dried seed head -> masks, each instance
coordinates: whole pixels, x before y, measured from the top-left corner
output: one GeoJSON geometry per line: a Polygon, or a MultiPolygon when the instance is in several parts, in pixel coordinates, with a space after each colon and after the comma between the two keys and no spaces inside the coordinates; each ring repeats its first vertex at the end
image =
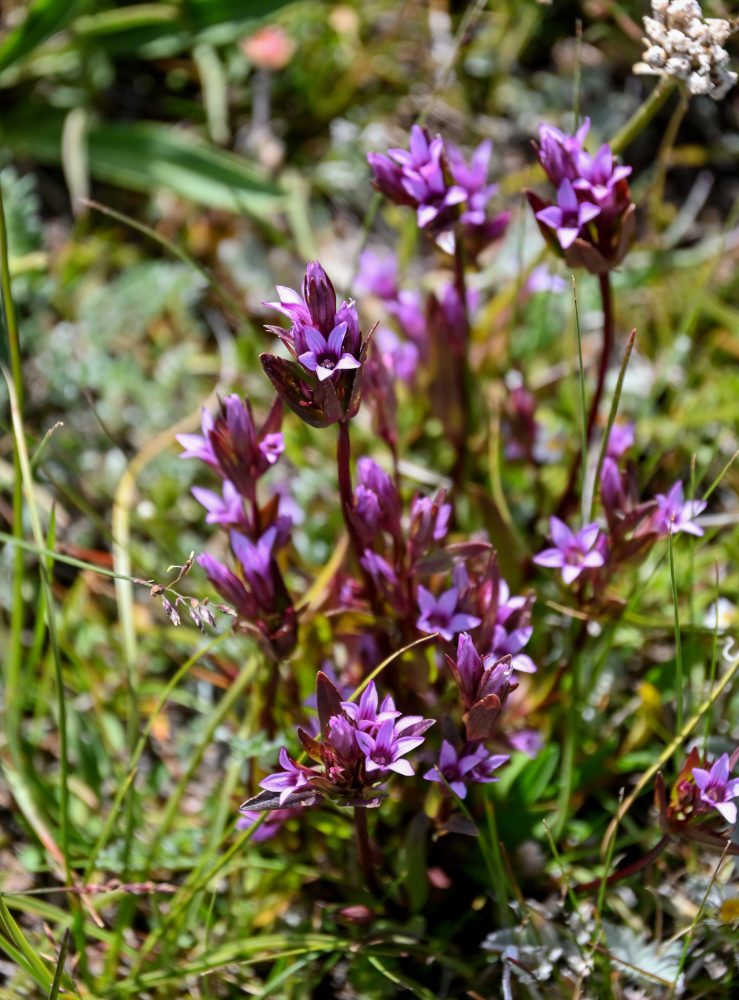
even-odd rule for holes
{"type": "Polygon", "coordinates": [[[181,618],[175,607],[166,597],[162,597],[162,605],[165,613],[174,627],[181,625],[181,618]]]}

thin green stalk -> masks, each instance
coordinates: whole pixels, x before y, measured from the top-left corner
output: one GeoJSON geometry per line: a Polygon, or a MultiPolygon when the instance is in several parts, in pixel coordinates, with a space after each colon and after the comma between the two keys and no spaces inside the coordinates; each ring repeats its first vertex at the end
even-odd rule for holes
{"type": "Polygon", "coordinates": [[[582,77],[582,49],[583,35],[582,20],[577,18],[575,24],[576,45],[575,62],[573,85],[573,97],[574,131],[576,132],[579,126],[580,118],[581,87],[582,77]]]}
{"type": "MultiPolygon", "coordinates": [[[[717,663],[719,620],[719,566],[717,560],[715,566],[715,604],[716,608],[715,623],[713,631],[712,651],[707,690],[710,693],[715,682],[717,663]]],[[[704,747],[706,747],[711,727],[711,719],[710,714],[706,714],[706,719],[704,735],[704,747]]]]}
{"type": "MultiPolygon", "coordinates": [[[[17,765],[21,759],[19,726],[22,701],[18,694],[23,650],[22,636],[25,616],[25,605],[23,596],[25,567],[22,549],[18,547],[14,551],[12,596],[10,618],[10,634],[6,656],[5,699],[6,728],[10,750],[17,765]]],[[[22,413],[23,397],[23,383],[18,324],[12,295],[7,234],[1,183],[0,186],[0,287],[13,381],[19,413],[22,413]]],[[[13,521],[13,537],[20,539],[23,533],[23,495],[22,474],[17,446],[13,458],[14,470],[12,499],[13,521]]]]}
{"type": "Polygon", "coordinates": [[[670,529],[668,536],[668,553],[674,615],[675,650],[676,674],[676,721],[677,731],[681,733],[683,726],[683,667],[677,589],[675,573],[673,549],[673,534],[670,529]]]}
{"type": "MultiPolygon", "coordinates": [[[[562,836],[567,819],[574,781],[575,758],[579,735],[580,704],[582,683],[581,673],[582,655],[579,637],[574,637],[571,646],[573,653],[570,668],[570,688],[560,774],[559,792],[557,800],[557,811],[552,827],[553,836],[558,839],[562,836]]],[[[584,629],[584,622],[578,622],[579,628],[584,629]]],[[[573,619],[573,628],[577,625],[573,619]]]]}
{"type": "Polygon", "coordinates": [[[629,336],[623,358],[602,441],[592,488],[589,498],[588,514],[583,520],[587,523],[591,521],[593,504],[597,495],[603,464],[606,454],[611,431],[617,413],[626,372],[635,339],[636,331],[634,328],[629,336]]]}
{"type": "Polygon", "coordinates": [[[676,86],[676,80],[669,76],[663,76],[657,85],[644,102],[610,141],[609,144],[614,154],[618,154],[625,148],[639,135],[665,102],[676,86]]]}
{"type": "MultiPolygon", "coordinates": [[[[71,883],[71,868],[69,858],[69,776],[66,704],[65,700],[61,657],[56,628],[55,608],[47,566],[44,560],[39,561],[39,571],[46,608],[49,643],[55,670],[59,735],[60,771],[60,817],[61,849],[63,855],[66,881],[71,883]]],[[[18,408],[15,388],[8,375],[4,372],[9,393],[16,451],[20,467],[34,539],[39,549],[46,547],[35,497],[32,476],[23,427],[21,414],[18,408]]]]}

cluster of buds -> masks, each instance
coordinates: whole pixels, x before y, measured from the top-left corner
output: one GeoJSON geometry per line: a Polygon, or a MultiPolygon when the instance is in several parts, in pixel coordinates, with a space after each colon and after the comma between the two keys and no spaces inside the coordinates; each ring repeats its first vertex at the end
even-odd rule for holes
{"type": "Polygon", "coordinates": [[[266,327],[281,339],[292,356],[292,360],[266,353],[261,355],[262,366],[282,401],[305,422],[316,427],[324,427],[334,423],[347,421],[357,413],[360,404],[362,381],[362,367],[366,360],[369,346],[369,337],[363,341],[354,301],[343,301],[338,306],[334,286],[319,262],[310,262],[302,286],[302,294],[290,288],[277,286],[279,301],[264,304],[286,315],[291,324],[289,331],[273,326],[266,327]]]}
{"type": "Polygon", "coordinates": [[[367,158],[373,173],[373,186],[396,204],[412,206],[416,211],[418,226],[438,237],[456,230],[464,239],[467,250],[473,256],[503,235],[511,213],[488,214],[488,203],[497,191],[497,186],[487,182],[492,146],[488,140],[480,144],[468,163],[458,149],[438,135],[432,138],[427,128],[414,125],[410,132],[409,150],[391,148],[387,154],[369,153],[367,158]]]}
{"type": "MultiPolygon", "coordinates": [[[[730,775],[739,762],[739,747],[731,755],[724,753],[709,766],[695,747],[689,753],[668,798],[661,773],[656,777],[655,800],[659,813],[660,826],[664,834],[679,834],[702,844],[722,850],[727,846],[726,837],[715,830],[716,822],[734,827],[737,821],[737,807],[734,800],[739,799],[739,778],[730,779],[730,775]]],[[[739,847],[729,844],[728,853],[739,854],[739,847]]]]}
{"type": "Polygon", "coordinates": [[[685,501],[682,481],[676,482],[666,494],[659,493],[652,499],[640,501],[634,463],[622,461],[634,441],[633,424],[617,424],[612,427],[600,475],[600,499],[605,517],[605,530],[598,521],[585,525],[577,534],[557,517],[550,518],[550,531],[554,545],[537,554],[533,560],[537,565],[560,569],[563,581],[567,586],[578,582],[581,593],[587,583],[591,583],[594,595],[602,595],[609,578],[622,566],[643,561],[657,540],[680,532],[700,536],[704,530],[693,520],[706,508],[706,502],[694,500],[685,501]]]}
{"type": "Polygon", "coordinates": [[[193,494],[208,512],[206,520],[227,530],[236,568],[234,572],[209,553],[200,554],[196,560],[204,569],[214,587],[231,606],[242,630],[254,632],[276,659],[291,653],[297,639],[297,619],[276,558],[277,553],[289,540],[291,523],[289,518],[279,514],[279,502],[275,497],[260,507],[257,496],[257,483],[277,460],[285,447],[280,429],[282,410],[279,400],[275,401],[262,427],[257,430],[249,402],[234,394],[226,397],[215,417],[204,407],[202,417],[202,435],[182,434],[177,439],[185,449],[181,458],[195,457],[209,465],[222,479],[221,494],[198,486],[193,488],[193,494]]]}
{"type": "Polygon", "coordinates": [[[546,124],[539,127],[539,144],[533,143],[536,154],[548,178],[557,190],[556,204],[544,199],[529,189],[524,192],[534,213],[545,240],[570,267],[584,267],[591,273],[604,274],[619,265],[635,236],[635,209],[626,179],[631,172],[631,167],[615,165],[610,147],[605,143],[594,157],[582,148],[591,122],[587,118],[574,135],[570,136],[546,124]]]}
{"type": "Polygon", "coordinates": [[[339,690],[323,671],[318,673],[316,688],[316,699],[320,730],[315,738],[299,726],[298,738],[305,753],[317,766],[310,767],[295,761],[283,747],[278,755],[282,770],[262,780],[259,786],[264,790],[243,804],[241,809],[250,813],[315,805],[327,797],[342,806],[377,807],[386,796],[381,787],[393,773],[411,777],[415,772],[405,756],[424,742],[424,733],[435,721],[418,716],[401,716],[389,694],[380,702],[373,680],[366,686],[358,702],[344,701],[339,690]]]}
{"type": "Polygon", "coordinates": [[[652,0],[652,17],[644,17],[646,49],[642,61],[634,65],[634,73],[672,77],[683,82],[692,95],[707,95],[717,101],[722,99],[737,82],[737,73],[728,69],[729,55],[723,46],[734,29],[730,22],[716,18],[703,18],[701,7],[697,0],[652,0]]]}

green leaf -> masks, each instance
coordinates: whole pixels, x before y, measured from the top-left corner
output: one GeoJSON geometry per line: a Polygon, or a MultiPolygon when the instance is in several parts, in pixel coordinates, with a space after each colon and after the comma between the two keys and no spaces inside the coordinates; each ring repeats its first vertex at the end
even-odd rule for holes
{"type": "Polygon", "coordinates": [[[8,34],[0,46],[0,72],[22,59],[53,34],[63,29],[71,21],[80,5],[80,0],[38,0],[30,6],[23,22],[8,34]]]}
{"type": "MultiPolygon", "coordinates": [[[[236,154],[219,149],[189,133],[179,132],[168,126],[152,122],[90,124],[87,133],[89,171],[93,178],[147,194],[164,187],[184,198],[205,206],[252,216],[266,222],[286,206],[286,196],[279,186],[268,180],[250,163],[236,154]]],[[[45,163],[59,164],[61,157],[62,116],[54,112],[32,112],[34,128],[28,129],[30,109],[21,118],[10,116],[0,122],[0,135],[4,144],[17,155],[27,156],[45,163]]]]}

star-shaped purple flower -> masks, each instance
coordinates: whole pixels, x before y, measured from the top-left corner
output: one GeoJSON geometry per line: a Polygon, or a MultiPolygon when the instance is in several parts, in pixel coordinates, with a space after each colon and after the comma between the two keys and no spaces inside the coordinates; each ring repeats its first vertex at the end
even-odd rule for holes
{"type": "Polygon", "coordinates": [[[438,631],[446,641],[452,640],[453,635],[468,629],[473,628],[480,624],[481,618],[466,613],[457,611],[458,593],[458,587],[453,587],[443,593],[437,600],[431,592],[419,584],[417,600],[421,613],[417,621],[417,627],[422,631],[430,634],[438,631]]]}
{"type": "Polygon", "coordinates": [[[739,798],[739,779],[730,779],[729,755],[725,753],[713,763],[709,771],[702,768],[692,768],[692,774],[696,785],[700,792],[700,801],[717,810],[730,826],[737,822],[737,806],[730,800],[739,798]]]}
{"type": "Polygon", "coordinates": [[[682,481],[677,481],[667,494],[657,494],[655,498],[658,508],[654,518],[654,525],[657,531],[664,535],[677,533],[682,531],[697,536],[702,536],[704,532],[700,526],[694,523],[693,519],[705,509],[706,502],[696,500],[685,502],[682,481]]]}
{"type": "Polygon", "coordinates": [[[333,328],[327,340],[316,328],[306,327],[303,332],[308,350],[299,355],[299,360],[309,371],[314,371],[321,382],[341,370],[354,369],[361,367],[361,362],[351,354],[343,349],[344,342],[348,327],[347,322],[343,322],[333,328]]]}
{"type": "Polygon", "coordinates": [[[388,719],[382,723],[374,736],[360,730],[356,731],[356,740],[365,756],[364,766],[366,773],[392,771],[407,776],[412,776],[414,772],[409,761],[402,759],[404,755],[421,745],[425,741],[423,736],[409,737],[399,736],[392,719],[388,719]]]}
{"type": "Polygon", "coordinates": [[[283,769],[283,772],[268,776],[260,782],[260,787],[267,790],[280,792],[279,805],[283,805],[286,800],[294,791],[309,786],[308,777],[315,772],[310,769],[295,763],[289,756],[284,746],[279,752],[279,762],[283,769]]]}
{"type": "Polygon", "coordinates": [[[584,569],[600,567],[604,564],[603,554],[595,548],[600,531],[597,521],[586,525],[575,535],[565,523],[555,517],[550,517],[550,528],[555,547],[543,550],[532,559],[538,565],[553,568],[560,568],[563,580],[567,585],[575,581],[584,569]]]}
{"type": "Polygon", "coordinates": [[[577,195],[571,181],[565,178],[559,186],[557,194],[558,198],[557,205],[551,205],[537,212],[536,218],[554,230],[561,247],[566,250],[572,245],[585,225],[600,214],[601,209],[596,205],[587,201],[578,201],[577,195]]]}

